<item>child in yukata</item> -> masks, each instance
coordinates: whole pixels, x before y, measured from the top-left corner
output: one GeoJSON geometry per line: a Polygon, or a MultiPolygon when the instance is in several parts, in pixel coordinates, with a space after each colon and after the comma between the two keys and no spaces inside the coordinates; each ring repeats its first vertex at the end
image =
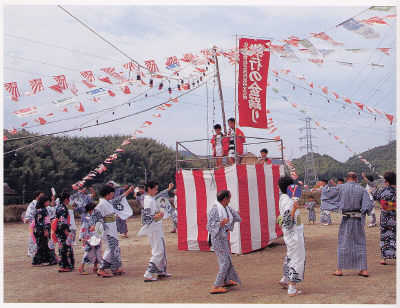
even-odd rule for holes
{"type": "Polygon", "coordinates": [[[92,217],[96,210],[95,211],[96,204],[89,202],[85,207],[86,215],[83,219],[82,227],[80,231],[79,240],[83,242],[83,246],[85,251],[82,261],[81,266],[77,269],[81,275],[88,275],[84,268],[85,264],[94,264],[93,272],[97,272],[98,268],[97,265],[102,262],[101,245],[101,241],[95,246],[89,245],[88,241],[94,233],[95,229],[95,222],[92,217]]]}
{"type": "Polygon", "coordinates": [[[212,144],[213,152],[213,157],[216,157],[216,168],[218,168],[222,167],[222,158],[227,155],[227,153],[229,149],[229,140],[228,138],[224,138],[224,134],[221,131],[221,125],[217,123],[214,127],[215,133],[216,133],[212,138],[210,142],[212,144]]]}
{"type": "Polygon", "coordinates": [[[306,202],[305,205],[306,210],[307,208],[308,214],[308,220],[310,224],[311,220],[315,225],[316,218],[316,214],[315,211],[316,201],[315,203],[314,198],[311,194],[311,196],[309,196],[309,202],[306,202]]]}

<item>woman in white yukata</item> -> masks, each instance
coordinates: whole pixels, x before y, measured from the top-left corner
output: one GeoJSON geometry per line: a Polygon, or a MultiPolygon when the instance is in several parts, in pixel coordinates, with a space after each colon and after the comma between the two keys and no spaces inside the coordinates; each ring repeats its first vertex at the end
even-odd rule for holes
{"type": "Polygon", "coordinates": [[[165,212],[161,212],[155,198],[158,192],[158,183],[150,181],[151,182],[146,183],[145,188],[147,193],[144,198],[144,206],[142,216],[142,220],[143,226],[137,235],[142,236],[148,235],[152,251],[152,257],[151,257],[147,268],[144,275],[144,281],[149,282],[158,280],[158,277],[168,277],[172,275],[167,273],[167,261],[165,244],[163,231],[162,228],[162,218],[165,212]]]}
{"type": "Polygon", "coordinates": [[[293,180],[288,176],[284,176],[279,179],[278,185],[282,193],[279,200],[279,207],[280,215],[282,218],[282,229],[285,243],[287,247],[287,253],[284,262],[283,275],[282,279],[278,282],[284,289],[288,288],[288,296],[294,296],[302,293],[294,287],[296,283],[303,281],[305,265],[305,245],[303,229],[303,225],[300,220],[299,204],[292,199],[287,195],[287,187],[294,183],[293,180]]]}
{"type": "MultiPolygon", "coordinates": [[[[98,275],[104,277],[111,277],[112,275],[106,272],[105,269],[111,269],[113,275],[121,275],[126,273],[122,269],[121,254],[119,245],[114,206],[110,201],[113,199],[115,189],[109,185],[105,185],[100,191],[101,198],[95,209],[98,211],[93,216],[94,224],[98,221],[103,221],[104,225],[105,243],[106,247],[99,270],[97,272],[98,275]]],[[[126,196],[133,191],[134,187],[131,187],[124,193],[126,196]]]]}

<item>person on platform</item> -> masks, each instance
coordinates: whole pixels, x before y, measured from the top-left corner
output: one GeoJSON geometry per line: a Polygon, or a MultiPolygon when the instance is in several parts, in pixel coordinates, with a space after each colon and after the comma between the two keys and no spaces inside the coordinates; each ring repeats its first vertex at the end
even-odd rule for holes
{"type": "Polygon", "coordinates": [[[314,225],[316,220],[316,215],[315,211],[316,201],[315,203],[314,198],[311,194],[309,197],[309,201],[305,203],[305,206],[308,212],[308,219],[309,223],[312,221],[314,225]]]}
{"type": "MultiPolygon", "coordinates": [[[[330,216],[330,212],[327,206],[327,203],[321,197],[320,214],[320,223],[324,225],[325,226],[332,224],[332,221],[330,216]]],[[[322,185],[321,190],[321,195],[323,190],[324,191],[335,189],[334,187],[329,187],[328,184],[328,180],[324,179],[322,180],[321,180],[319,184],[322,185]]]]}
{"type": "Polygon", "coordinates": [[[57,264],[57,259],[53,249],[49,249],[50,227],[50,218],[48,213],[47,208],[50,204],[50,198],[44,195],[39,197],[36,205],[36,209],[34,219],[31,224],[32,234],[33,232],[34,240],[36,241],[37,249],[32,261],[32,266],[40,266],[44,263],[48,263],[51,265],[57,264]]]}
{"type": "Polygon", "coordinates": [[[268,153],[268,150],[265,148],[264,148],[260,150],[260,154],[261,158],[257,161],[257,163],[262,164],[272,164],[272,163],[271,159],[267,157],[268,153]]]}
{"type": "Polygon", "coordinates": [[[229,291],[224,287],[234,286],[242,283],[233,265],[231,257],[230,246],[228,235],[228,231],[233,231],[235,223],[242,220],[238,212],[228,206],[231,199],[231,192],[228,190],[222,190],[217,193],[217,199],[208,214],[207,229],[210,235],[212,246],[218,258],[219,264],[219,271],[210,292],[211,294],[224,293],[229,291]]]}
{"type": "MultiPolygon", "coordinates": [[[[235,119],[231,117],[228,121],[229,129],[227,135],[229,138],[229,149],[228,154],[229,164],[231,165],[235,163],[235,148],[236,146],[236,151],[238,156],[244,155],[243,154],[243,145],[246,141],[244,135],[244,134],[240,129],[235,127],[235,119]]],[[[241,160],[239,156],[239,162],[241,160]]]]}
{"type": "Polygon", "coordinates": [[[333,275],[338,276],[343,276],[342,269],[354,269],[359,270],[358,275],[368,277],[367,266],[366,239],[364,228],[365,220],[365,215],[370,213],[374,206],[374,202],[370,198],[366,189],[361,186],[357,183],[357,174],[353,172],[349,172],[346,178],[346,183],[332,189],[326,190],[322,190],[321,198],[328,202],[333,207],[341,211],[342,217],[338,234],[337,263],[337,268],[333,275]]]}
{"type": "Polygon", "coordinates": [[[228,155],[229,147],[229,138],[224,138],[224,134],[221,131],[221,125],[219,124],[215,124],[217,125],[214,125],[215,134],[212,138],[210,142],[212,144],[213,152],[213,157],[216,157],[216,168],[218,168],[222,167],[222,158],[227,155],[228,155]]]}
{"type": "MultiPolygon", "coordinates": [[[[95,209],[98,211],[92,217],[94,225],[98,221],[102,221],[104,224],[104,228],[106,249],[103,255],[101,264],[97,274],[103,277],[109,277],[113,276],[105,271],[106,269],[110,269],[113,275],[121,275],[125,274],[125,271],[121,269],[122,265],[121,257],[121,253],[119,245],[117,228],[116,224],[115,211],[112,202],[115,190],[111,185],[105,185],[100,191],[101,198],[95,209]]],[[[127,195],[135,188],[131,187],[123,194],[127,195]]]]}
{"type": "Polygon", "coordinates": [[[96,246],[89,243],[89,239],[94,235],[95,229],[95,223],[92,218],[96,210],[95,211],[96,204],[90,201],[85,207],[85,211],[86,215],[84,218],[79,237],[79,240],[83,242],[84,251],[85,251],[84,255],[82,259],[81,266],[77,269],[81,275],[86,275],[89,273],[84,270],[85,264],[93,264],[93,272],[98,272],[98,264],[102,262],[101,247],[101,238],[96,246]]]}
{"type": "Polygon", "coordinates": [[[155,198],[158,192],[158,183],[151,181],[145,184],[147,194],[144,196],[144,205],[142,219],[143,226],[137,235],[142,236],[148,236],[152,252],[152,256],[144,274],[144,281],[149,282],[156,281],[160,277],[168,277],[172,275],[167,273],[167,262],[165,242],[162,226],[162,217],[164,216],[164,212],[160,211],[160,207],[155,198]]]}
{"type": "Polygon", "coordinates": [[[59,248],[59,256],[60,256],[58,272],[70,272],[74,267],[75,262],[74,258],[74,254],[72,245],[73,239],[73,235],[70,228],[70,214],[67,207],[70,203],[70,194],[67,192],[63,192],[59,198],[60,204],[57,206],[55,218],[57,223],[55,233],[57,240],[59,248]]]}
{"type": "MultiPolygon", "coordinates": [[[[376,188],[373,182],[374,180],[372,175],[365,175],[363,172],[362,175],[363,179],[367,182],[366,187],[365,187],[370,196],[371,200],[375,200],[373,198],[372,191],[376,190],[376,188]]],[[[370,217],[370,225],[369,223],[368,227],[375,227],[376,225],[376,216],[373,208],[369,217],[370,217]]]]}
{"type": "MultiPolygon", "coordinates": [[[[36,210],[36,205],[39,198],[44,195],[44,191],[35,191],[33,195],[33,200],[28,206],[25,215],[24,223],[28,223],[30,225],[34,219],[35,214],[36,210]]],[[[35,249],[36,245],[34,243],[31,235],[29,235],[28,244],[28,249],[27,256],[31,258],[33,258],[35,254],[35,249]]]]}
{"type": "Polygon", "coordinates": [[[386,265],[386,259],[396,259],[396,172],[389,171],[384,173],[385,185],[386,186],[372,192],[374,199],[379,201],[381,205],[380,226],[380,243],[381,257],[380,264],[386,265]]]}
{"type": "Polygon", "coordinates": [[[279,209],[282,219],[282,229],[287,250],[286,256],[284,261],[283,276],[279,282],[278,282],[283,288],[288,289],[288,296],[295,296],[301,294],[302,292],[296,289],[296,283],[302,282],[304,277],[305,263],[305,242],[304,238],[303,225],[300,220],[299,203],[288,196],[287,191],[290,185],[295,184],[292,178],[288,176],[284,176],[279,179],[278,184],[279,188],[282,193],[279,200],[279,209]]]}

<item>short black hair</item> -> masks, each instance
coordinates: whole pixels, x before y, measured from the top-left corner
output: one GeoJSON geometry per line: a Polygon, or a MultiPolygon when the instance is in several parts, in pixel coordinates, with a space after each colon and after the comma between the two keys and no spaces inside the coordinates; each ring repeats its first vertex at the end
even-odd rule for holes
{"type": "Polygon", "coordinates": [[[342,178],[338,178],[337,181],[340,182],[338,181],[344,182],[344,179],[342,178]]]}
{"type": "Polygon", "coordinates": [[[287,194],[287,189],[290,185],[294,184],[294,182],[292,178],[290,176],[286,175],[279,178],[278,185],[280,189],[283,194],[287,194]]]}
{"type": "Polygon", "coordinates": [[[311,194],[308,198],[314,199],[314,196],[312,195],[311,194]]]}
{"type": "Polygon", "coordinates": [[[217,201],[220,202],[224,200],[225,198],[229,198],[230,194],[231,194],[229,190],[222,190],[217,192],[217,201]]]}
{"type": "Polygon", "coordinates": [[[268,153],[268,150],[265,148],[264,148],[260,150],[260,154],[262,151],[264,153],[268,153]]]}
{"type": "Polygon", "coordinates": [[[390,185],[396,185],[396,173],[392,171],[388,171],[384,173],[384,178],[388,183],[390,185]]]}
{"type": "Polygon", "coordinates": [[[221,125],[219,124],[215,124],[214,127],[214,129],[221,129],[221,125]]]}
{"type": "Polygon", "coordinates": [[[145,190],[147,193],[149,188],[152,189],[156,186],[160,185],[157,183],[159,182],[152,181],[150,181],[146,183],[145,186],[145,190]]]}
{"type": "Polygon", "coordinates": [[[41,193],[45,193],[43,191],[39,190],[37,192],[36,190],[33,194],[33,199],[36,199],[41,193]]]}
{"type": "Polygon", "coordinates": [[[232,122],[235,123],[235,119],[234,118],[230,118],[229,117],[228,122],[232,122]]]}
{"type": "Polygon", "coordinates": [[[60,203],[63,203],[65,200],[70,198],[70,194],[68,192],[64,191],[61,193],[60,199],[59,197],[60,203]]]}
{"type": "Polygon", "coordinates": [[[109,185],[107,185],[103,186],[100,190],[100,194],[103,198],[104,197],[110,193],[115,191],[114,187],[113,187],[109,185]]]}
{"type": "Polygon", "coordinates": [[[40,209],[45,207],[44,204],[48,201],[50,201],[50,198],[48,196],[44,195],[40,197],[39,198],[36,205],[36,209],[40,209]]]}
{"type": "Polygon", "coordinates": [[[92,211],[96,206],[97,205],[93,202],[90,202],[86,204],[85,207],[85,211],[88,212],[92,211]]]}
{"type": "Polygon", "coordinates": [[[367,181],[373,182],[374,180],[373,176],[369,174],[370,175],[366,175],[366,178],[369,180],[367,181]]]}
{"type": "Polygon", "coordinates": [[[328,180],[324,178],[325,179],[321,179],[322,182],[327,183],[328,183],[328,180]]]}
{"type": "Polygon", "coordinates": [[[145,186],[141,184],[141,185],[138,186],[138,188],[146,189],[145,188],[145,186]]]}

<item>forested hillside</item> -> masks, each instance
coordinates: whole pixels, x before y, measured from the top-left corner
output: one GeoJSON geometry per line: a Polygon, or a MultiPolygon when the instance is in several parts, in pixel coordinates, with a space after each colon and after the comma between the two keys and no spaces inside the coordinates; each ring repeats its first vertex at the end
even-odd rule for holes
{"type": "MultiPolygon", "coordinates": [[[[344,163],[339,162],[328,155],[321,156],[319,153],[314,153],[314,158],[317,175],[319,179],[325,178],[329,179],[333,178],[344,177],[348,171],[353,171],[359,173],[363,172],[367,174],[372,173],[370,169],[357,157],[351,157],[344,163]]],[[[378,173],[383,174],[385,171],[396,170],[396,142],[393,141],[386,145],[377,147],[362,153],[360,155],[369,161],[378,173]]],[[[293,162],[300,180],[302,180],[304,176],[305,155],[297,159],[294,159],[293,162]]],[[[377,177],[377,173],[374,173],[374,176],[377,177]]]]}
{"type": "MultiPolygon", "coordinates": [[[[80,180],[115,151],[128,136],[104,136],[87,138],[79,137],[52,137],[40,144],[12,153],[4,155],[4,181],[20,194],[25,183],[26,196],[30,199],[33,191],[39,189],[48,191],[51,186],[58,191],[80,180]]],[[[162,188],[167,186],[169,182],[174,181],[175,173],[175,151],[154,140],[146,138],[139,138],[124,147],[125,151],[118,154],[118,158],[111,164],[106,164],[107,171],[99,175],[93,180],[86,181],[88,185],[98,184],[99,186],[109,180],[113,180],[118,183],[138,185],[144,183],[146,167],[148,179],[157,180],[162,188]]],[[[23,141],[4,142],[4,153],[33,142],[33,139],[23,141]]],[[[28,134],[24,133],[11,136],[7,133],[9,139],[28,134]]]]}

